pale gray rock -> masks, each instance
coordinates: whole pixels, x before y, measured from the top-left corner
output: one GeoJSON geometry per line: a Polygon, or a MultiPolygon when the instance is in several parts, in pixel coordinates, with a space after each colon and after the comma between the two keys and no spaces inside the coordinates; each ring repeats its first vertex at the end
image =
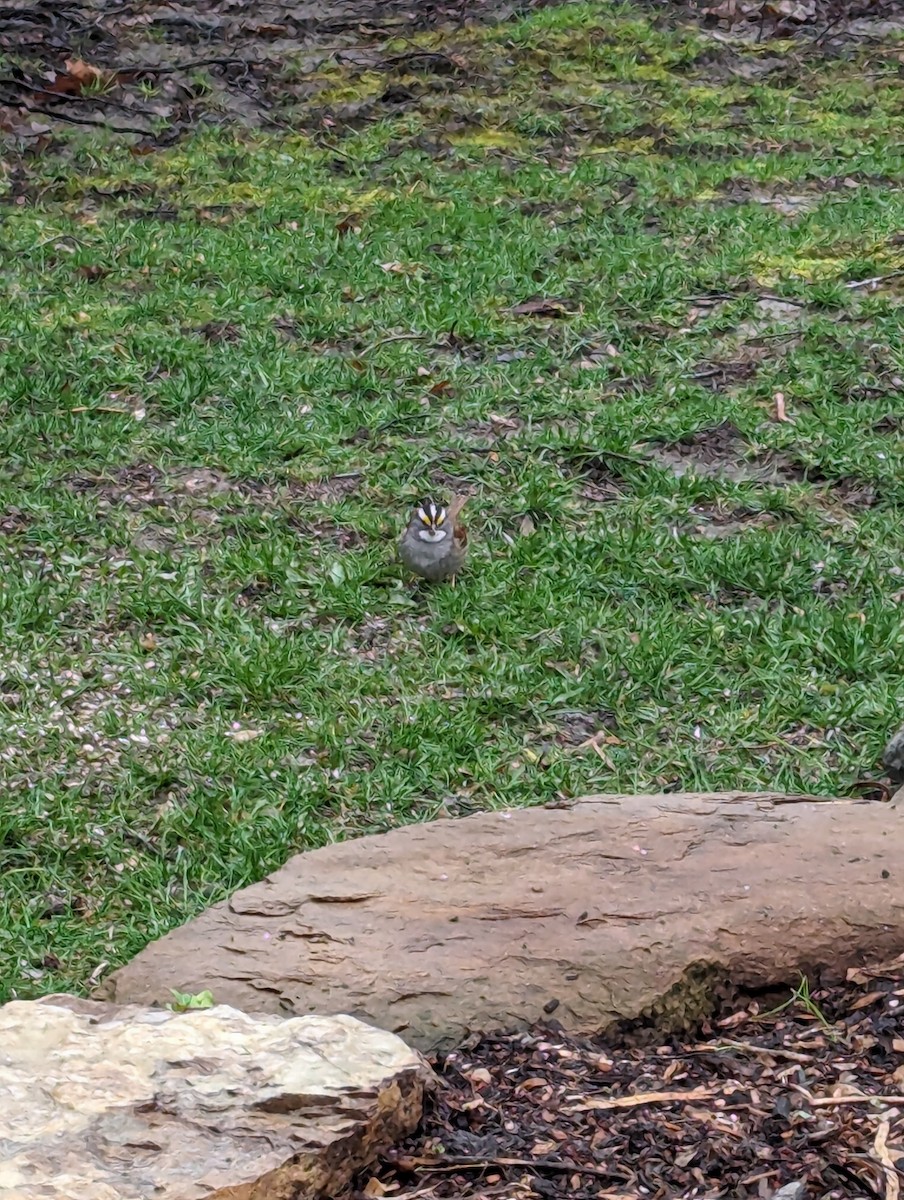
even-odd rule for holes
{"type": "Polygon", "coordinates": [[[111,1005],[58,996],[31,1002],[12,1002],[0,1009],[0,1197],[4,1200],[291,1200],[340,1193],[355,1172],[365,1167],[384,1149],[416,1128],[430,1069],[399,1038],[346,1016],[288,1018],[247,1014],[225,1006],[182,1013],[111,1005]]]}

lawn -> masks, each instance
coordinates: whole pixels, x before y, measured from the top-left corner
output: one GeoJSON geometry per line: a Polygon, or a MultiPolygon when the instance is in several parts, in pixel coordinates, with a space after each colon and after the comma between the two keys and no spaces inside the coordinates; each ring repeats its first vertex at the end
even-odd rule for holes
{"type": "Polygon", "coordinates": [[[830,55],[810,41],[726,41],[629,6],[567,5],[507,25],[399,41],[394,75],[345,63],[321,66],[307,81],[308,99],[281,131],[205,126],[168,149],[136,155],[123,140],[85,131],[0,176],[0,441],[0,1000],[86,986],[158,935],[309,847],[409,822],[605,792],[754,787],[849,795],[904,712],[901,605],[904,594],[901,301],[904,287],[904,88],[898,40],[852,42],[830,55]],[[467,490],[471,564],[454,586],[414,586],[395,560],[395,542],[415,499],[467,490]]]}

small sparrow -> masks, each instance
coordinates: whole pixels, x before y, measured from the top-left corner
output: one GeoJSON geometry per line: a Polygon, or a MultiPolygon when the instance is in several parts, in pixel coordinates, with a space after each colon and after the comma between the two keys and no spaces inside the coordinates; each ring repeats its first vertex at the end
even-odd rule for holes
{"type": "Polygon", "coordinates": [[[904,728],[897,731],[891,738],[885,748],[882,761],[888,775],[895,784],[899,785],[904,784],[904,728]]]}
{"type": "Polygon", "coordinates": [[[399,552],[402,562],[415,574],[431,582],[436,582],[451,578],[454,587],[455,576],[464,565],[467,545],[467,531],[457,518],[468,497],[455,497],[446,508],[430,500],[415,508],[399,543],[399,552]]]}
{"type": "Polygon", "coordinates": [[[883,754],[883,765],[896,790],[890,798],[891,807],[898,807],[904,805],[904,727],[896,732],[888,742],[883,754]]]}

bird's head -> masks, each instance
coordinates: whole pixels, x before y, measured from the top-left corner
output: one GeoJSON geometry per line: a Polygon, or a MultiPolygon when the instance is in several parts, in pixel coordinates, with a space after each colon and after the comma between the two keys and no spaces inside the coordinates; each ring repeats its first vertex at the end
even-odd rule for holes
{"type": "Polygon", "coordinates": [[[428,500],[417,506],[412,516],[411,524],[417,537],[422,541],[429,543],[437,543],[443,541],[448,536],[447,511],[445,507],[428,500]]]}

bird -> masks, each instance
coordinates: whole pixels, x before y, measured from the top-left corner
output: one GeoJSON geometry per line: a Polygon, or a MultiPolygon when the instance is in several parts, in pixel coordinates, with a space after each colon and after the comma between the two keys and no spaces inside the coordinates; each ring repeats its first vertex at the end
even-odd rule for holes
{"type": "Polygon", "coordinates": [[[904,727],[892,736],[885,748],[882,761],[888,775],[896,785],[904,785],[904,727]]]}
{"type": "Polygon", "coordinates": [[[899,808],[904,802],[904,727],[896,732],[890,739],[885,748],[882,761],[887,774],[896,788],[890,799],[890,806],[899,808]]]}
{"type": "Polygon", "coordinates": [[[439,582],[450,578],[454,587],[455,576],[463,568],[467,551],[467,530],[458,520],[458,516],[468,497],[454,497],[447,507],[428,500],[415,507],[399,543],[399,555],[403,563],[416,575],[431,582],[439,582]]]}

